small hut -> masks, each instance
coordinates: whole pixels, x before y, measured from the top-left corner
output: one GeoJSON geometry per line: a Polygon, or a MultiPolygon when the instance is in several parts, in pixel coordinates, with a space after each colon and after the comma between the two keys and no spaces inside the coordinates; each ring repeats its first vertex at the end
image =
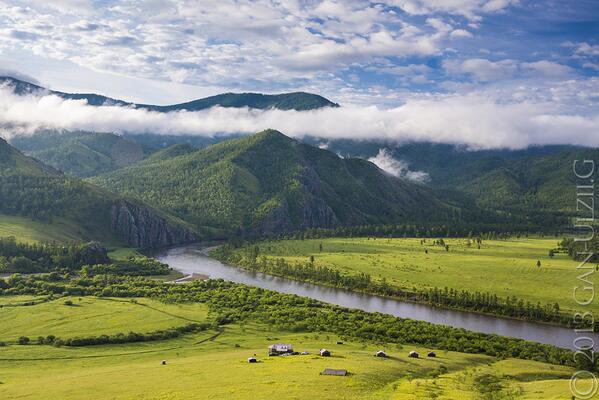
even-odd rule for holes
{"type": "Polygon", "coordinates": [[[329,357],[331,354],[329,350],[325,349],[321,349],[320,351],[320,355],[323,357],[329,357]]]}
{"type": "Polygon", "coordinates": [[[388,356],[384,351],[380,350],[375,353],[375,355],[376,357],[387,358],[388,356]]]}
{"type": "Polygon", "coordinates": [[[324,375],[341,376],[346,376],[348,375],[348,371],[344,369],[335,369],[327,368],[320,374],[324,375]]]}
{"type": "Polygon", "coordinates": [[[288,344],[273,344],[268,347],[268,352],[269,356],[273,356],[287,354],[291,354],[293,353],[293,349],[292,345],[288,344]]]}
{"type": "Polygon", "coordinates": [[[436,357],[436,353],[433,351],[431,351],[427,353],[427,357],[436,357]]]}
{"type": "Polygon", "coordinates": [[[248,363],[257,363],[257,359],[254,357],[249,357],[248,359],[248,363]]]}
{"type": "Polygon", "coordinates": [[[409,352],[409,357],[414,358],[419,358],[419,356],[418,352],[417,352],[413,350],[414,351],[409,352]]]}

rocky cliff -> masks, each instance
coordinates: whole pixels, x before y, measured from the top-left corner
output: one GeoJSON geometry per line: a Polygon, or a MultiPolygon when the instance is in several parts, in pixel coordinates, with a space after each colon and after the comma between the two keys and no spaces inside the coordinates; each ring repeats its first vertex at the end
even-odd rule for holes
{"type": "Polygon", "coordinates": [[[123,240],[131,246],[144,249],[155,248],[190,243],[198,240],[197,234],[182,226],[177,225],[168,221],[150,209],[125,200],[122,200],[112,206],[111,215],[111,229],[115,233],[123,240]]]}

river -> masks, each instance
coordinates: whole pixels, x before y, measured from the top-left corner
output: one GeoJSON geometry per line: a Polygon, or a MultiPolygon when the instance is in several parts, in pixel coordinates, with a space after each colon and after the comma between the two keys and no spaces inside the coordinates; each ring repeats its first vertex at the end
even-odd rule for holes
{"type": "MultiPolygon", "coordinates": [[[[413,303],[313,284],[296,281],[245,270],[224,264],[208,256],[206,250],[198,245],[192,245],[170,249],[157,255],[158,259],[184,274],[201,274],[213,279],[221,279],[285,293],[308,297],[328,303],[350,308],[360,309],[369,312],[379,312],[396,316],[480,332],[512,337],[553,345],[564,348],[573,348],[573,341],[578,335],[572,329],[556,326],[479,314],[438,308],[423,304],[413,303]]],[[[595,343],[599,343],[599,334],[592,334],[595,343]]]]}

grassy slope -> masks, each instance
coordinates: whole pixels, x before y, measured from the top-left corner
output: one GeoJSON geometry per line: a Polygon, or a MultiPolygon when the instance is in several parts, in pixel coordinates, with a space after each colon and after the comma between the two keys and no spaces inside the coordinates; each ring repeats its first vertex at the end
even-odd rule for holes
{"type": "Polygon", "coordinates": [[[50,223],[45,223],[40,221],[36,221],[25,217],[4,215],[0,215],[0,237],[14,236],[18,241],[31,243],[33,242],[56,241],[64,242],[79,241],[83,239],[77,232],[77,226],[74,224],[65,220],[57,219],[50,223]]]}
{"type": "MultiPolygon", "coordinates": [[[[313,334],[280,332],[257,323],[243,326],[227,326],[219,336],[213,331],[189,335],[172,340],[120,345],[73,348],[31,345],[27,346],[11,345],[1,348],[0,397],[7,400],[20,398],[52,400],[75,399],[256,399],[270,398],[287,399],[422,399],[430,392],[445,393],[445,399],[480,398],[481,394],[472,383],[479,376],[489,374],[497,376],[504,389],[532,396],[521,398],[569,399],[567,379],[572,372],[570,368],[520,360],[499,361],[491,357],[439,351],[436,358],[409,359],[406,352],[414,349],[424,354],[428,349],[407,345],[348,342],[337,344],[338,337],[325,333],[313,334]],[[298,351],[308,350],[312,355],[269,358],[265,356],[267,345],[273,342],[292,343],[298,351]],[[342,368],[351,371],[350,377],[335,377],[319,375],[324,368],[342,368]],[[448,368],[447,374],[432,379],[429,373],[441,365],[448,368]],[[314,355],[322,346],[331,349],[333,356],[325,359],[314,355]],[[373,353],[382,348],[392,355],[390,359],[373,358],[373,353]],[[248,364],[246,358],[257,353],[259,364],[248,364]],[[167,366],[159,365],[162,359],[167,359],[167,366]]],[[[63,300],[26,307],[3,307],[0,313],[8,311],[31,322],[24,329],[34,332],[48,331],[54,322],[58,328],[75,335],[99,329],[103,332],[124,325],[123,314],[127,316],[126,328],[147,331],[163,326],[177,326],[181,323],[174,315],[199,320],[206,318],[206,311],[200,304],[166,305],[145,299],[137,300],[173,315],[168,315],[131,303],[122,303],[105,310],[107,300],[85,297],[81,302],[81,310],[67,309],[78,315],[69,315],[70,325],[64,325],[63,300]],[[48,313],[53,307],[57,313],[48,313]]],[[[0,298],[3,303],[19,303],[25,297],[0,298]]]]}
{"type": "MultiPolygon", "coordinates": [[[[296,240],[262,243],[260,254],[269,257],[278,257],[305,262],[311,254],[315,257],[315,264],[336,268],[348,273],[366,272],[375,278],[386,278],[388,282],[408,289],[415,287],[446,287],[471,291],[491,292],[503,297],[513,295],[535,303],[539,301],[543,304],[558,301],[562,310],[574,309],[575,305],[571,295],[573,287],[577,284],[577,264],[564,254],[557,254],[552,260],[548,256],[548,250],[557,246],[558,238],[544,239],[539,238],[485,241],[480,250],[474,245],[468,249],[465,239],[446,239],[451,251],[446,252],[444,248],[432,245],[433,239],[428,239],[426,244],[422,246],[419,239],[393,239],[333,238],[318,240],[296,240]],[[542,268],[536,268],[537,259],[541,261],[542,268]],[[323,253],[319,252],[319,243],[323,243],[323,253]]],[[[595,303],[592,307],[594,312],[599,312],[599,305],[595,303]]]]}

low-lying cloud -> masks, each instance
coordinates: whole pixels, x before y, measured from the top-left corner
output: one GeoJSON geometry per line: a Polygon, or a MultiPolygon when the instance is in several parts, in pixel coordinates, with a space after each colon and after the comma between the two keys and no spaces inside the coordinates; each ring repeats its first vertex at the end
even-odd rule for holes
{"type": "Polygon", "coordinates": [[[382,148],[375,157],[370,158],[367,160],[373,163],[386,172],[396,177],[410,180],[423,183],[429,180],[429,175],[423,171],[411,171],[407,162],[393,158],[392,154],[388,149],[382,148]]]}
{"type": "Polygon", "coordinates": [[[382,109],[375,106],[328,108],[310,111],[259,110],[244,108],[226,108],[218,107],[196,112],[181,111],[166,113],[153,112],[141,109],[114,106],[92,107],[82,100],[65,100],[53,95],[37,96],[16,96],[8,87],[0,88],[0,123],[2,136],[9,138],[14,135],[31,134],[41,129],[80,130],[103,132],[214,136],[238,133],[253,133],[269,128],[277,129],[291,137],[316,136],[326,140],[339,139],[380,140],[396,142],[417,141],[462,144],[474,148],[522,148],[532,145],[555,144],[569,144],[599,147],[599,115],[561,114],[558,104],[527,101],[502,103],[482,94],[440,96],[427,99],[410,100],[396,108],[382,109]]]}

